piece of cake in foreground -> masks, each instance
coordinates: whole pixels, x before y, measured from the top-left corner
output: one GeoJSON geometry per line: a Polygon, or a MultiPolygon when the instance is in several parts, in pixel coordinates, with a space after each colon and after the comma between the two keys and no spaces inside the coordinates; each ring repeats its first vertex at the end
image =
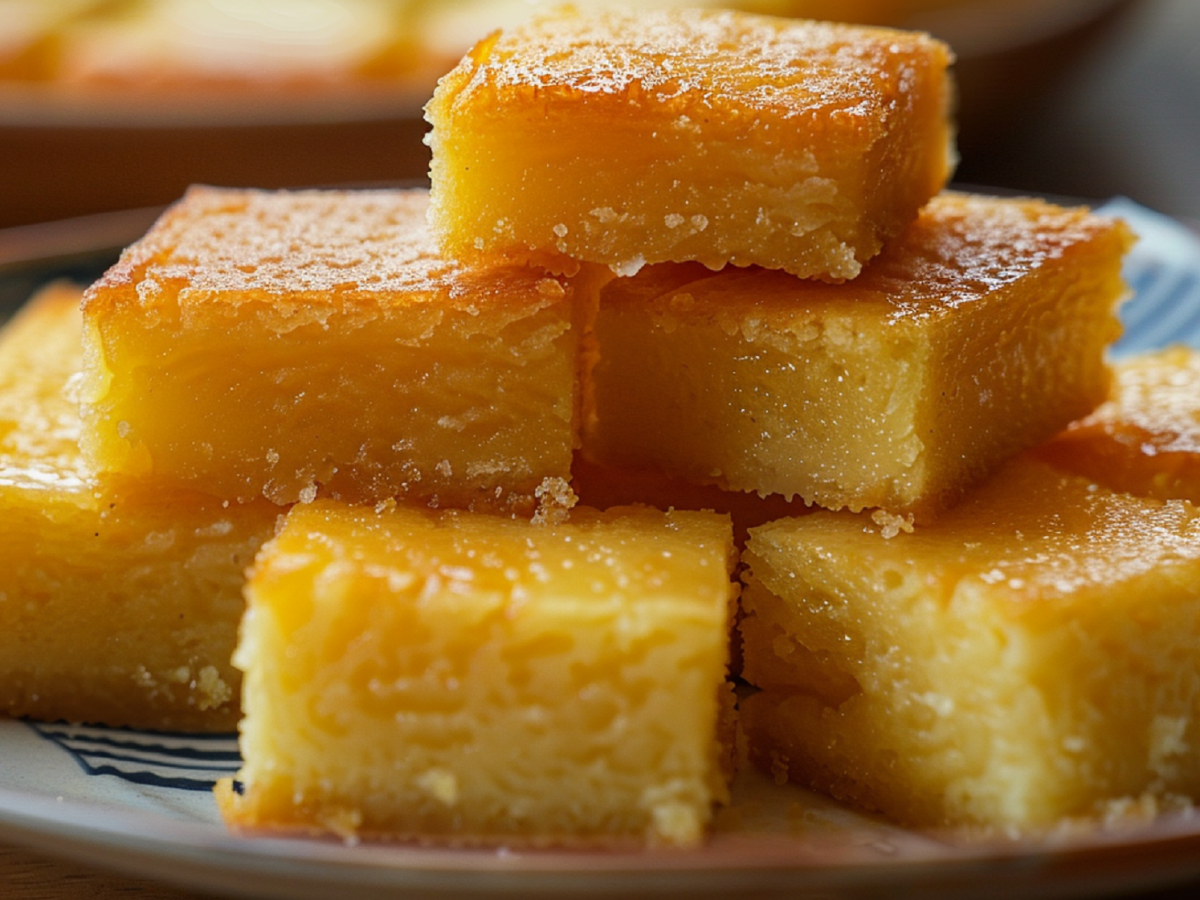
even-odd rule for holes
{"type": "Polygon", "coordinates": [[[193,187],[86,295],[85,453],[97,470],[170,477],[228,499],[268,498],[280,504],[310,499],[320,490],[363,503],[399,496],[434,505],[527,509],[544,478],[568,478],[577,428],[577,343],[588,304],[577,297],[576,282],[546,277],[526,267],[460,268],[440,258],[425,226],[426,191],[274,192],[193,187]]]}
{"type": "Polygon", "coordinates": [[[1181,345],[1124,359],[1114,367],[1114,379],[1109,399],[1091,414],[1074,423],[1036,451],[1038,456],[1058,467],[1087,477],[1114,490],[1163,499],[1185,499],[1200,505],[1200,351],[1181,345]]]}
{"type": "Polygon", "coordinates": [[[606,464],[658,470],[731,489],[797,496],[826,508],[881,508],[905,516],[931,517],[1008,457],[1048,438],[1104,400],[1110,382],[1105,349],[1121,332],[1115,308],[1126,292],[1119,271],[1131,234],[1122,222],[1037,201],[943,193],[854,281],[834,286],[759,269],[696,275],[698,267],[657,266],[604,287],[596,323],[597,358],[589,380],[583,453],[606,464]]]}
{"type": "Polygon", "coordinates": [[[836,281],[853,277],[947,180],[951,166],[947,47],[926,35],[712,10],[612,11],[587,15],[567,9],[484,39],[440,83],[425,111],[431,126],[432,219],[447,254],[465,260],[503,254],[568,269],[574,259],[602,263],[626,275],[647,262],[697,260],[712,268],[753,264],[836,281]]]}
{"type": "Polygon", "coordinates": [[[241,507],[198,492],[117,478],[95,479],[83,464],[78,445],[81,423],[73,384],[81,365],[80,287],[52,286],[30,302],[0,334],[0,715],[167,730],[229,731],[238,722],[241,675],[230,662],[242,613],[244,572],[259,547],[272,533],[280,509],[264,500],[241,507]]]}
{"type": "Polygon", "coordinates": [[[763,689],[740,706],[752,758],[764,768],[916,826],[971,824],[1033,831],[1069,817],[1102,816],[1130,798],[1167,804],[1178,798],[1200,799],[1200,620],[1200,510],[1185,501],[1158,501],[1113,493],[1022,456],[932,525],[887,539],[861,514],[822,512],[753,529],[744,557],[749,571],[743,596],[744,678],[763,689]]]}
{"type": "Polygon", "coordinates": [[[236,780],[217,786],[221,811],[230,826],[455,843],[550,844],[632,842],[690,846],[702,837],[714,803],[727,799],[730,693],[726,678],[733,556],[729,518],[710,513],[660,512],[644,506],[599,512],[577,507],[566,524],[542,525],[477,513],[389,507],[373,510],[322,500],[294,507],[279,534],[260,554],[248,586],[248,610],[235,660],[245,673],[241,749],[244,765],[236,780]]]}

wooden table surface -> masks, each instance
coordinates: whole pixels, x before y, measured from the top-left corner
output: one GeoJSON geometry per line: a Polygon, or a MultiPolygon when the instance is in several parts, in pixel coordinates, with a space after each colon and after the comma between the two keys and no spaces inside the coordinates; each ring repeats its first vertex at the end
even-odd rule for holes
{"type": "Polygon", "coordinates": [[[0,844],[0,896],[5,900],[153,900],[198,900],[209,895],[177,890],[148,880],[111,873],[23,848],[0,844]]]}

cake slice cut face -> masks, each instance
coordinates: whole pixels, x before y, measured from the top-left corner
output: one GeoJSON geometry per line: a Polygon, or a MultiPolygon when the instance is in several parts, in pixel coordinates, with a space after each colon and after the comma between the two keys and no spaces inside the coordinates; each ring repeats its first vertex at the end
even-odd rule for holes
{"type": "Polygon", "coordinates": [[[585,314],[572,283],[516,267],[462,269],[440,258],[425,226],[427,191],[267,192],[193,188],[86,295],[85,453],[97,470],[168,477],[230,499],[268,498],[281,505],[325,492],[366,503],[397,495],[432,504],[517,509],[531,505],[534,491],[545,477],[568,478],[577,422],[577,310],[585,314]]]}
{"type": "Polygon", "coordinates": [[[714,514],[629,508],[602,513],[577,507],[566,524],[540,525],[479,513],[394,506],[377,511],[320,500],[294,507],[280,533],[260,554],[248,588],[249,607],[235,661],[245,672],[241,773],[217,789],[223,816],[234,827],[465,844],[695,844],[703,835],[714,804],[726,798],[730,693],[726,674],[733,552],[728,518],[714,514]]]}
{"type": "Polygon", "coordinates": [[[731,489],[796,496],[830,509],[879,507],[897,515],[931,518],[1007,457],[1045,440],[1104,400],[1110,379],[1104,351],[1120,332],[1115,307],[1125,292],[1119,268],[1131,235],[1119,221],[1032,201],[943,193],[855,281],[833,286],[762,269],[727,270],[683,283],[668,263],[605,286],[596,320],[596,358],[589,381],[583,453],[609,465],[659,469],[669,474],[731,489]]]}
{"type": "Polygon", "coordinates": [[[80,288],[57,285],[33,300],[0,334],[0,714],[153,729],[231,731],[238,720],[241,675],[230,662],[243,609],[244,572],[259,547],[272,533],[280,509],[264,500],[240,507],[196,491],[118,478],[93,478],[78,451],[81,425],[75,390],[81,363],[80,288]]]}
{"type": "Polygon", "coordinates": [[[752,758],[769,770],[916,826],[981,825],[1007,830],[1047,828],[1067,818],[1112,815],[1128,803],[1164,805],[1200,796],[1200,764],[1193,750],[1200,738],[1200,511],[1185,501],[1161,502],[1108,491],[1023,456],[932,525],[885,539],[863,514],[823,512],[766,525],[750,533],[742,629],[745,679],[763,689],[740,707],[752,758]]]}
{"type": "Polygon", "coordinates": [[[625,275],[646,263],[695,259],[709,267],[760,265],[833,281],[852,278],[946,181],[951,165],[946,46],[925,35],[711,10],[667,10],[582,14],[567,9],[484,39],[440,83],[426,109],[432,150],[433,221],[447,254],[464,259],[503,254],[569,269],[573,260],[598,261],[625,275]]]}
{"type": "Polygon", "coordinates": [[[1122,360],[1114,369],[1114,379],[1109,399],[1089,415],[1071,425],[1037,451],[1039,456],[1057,467],[1083,475],[1114,490],[1163,499],[1183,498],[1200,505],[1200,351],[1180,345],[1122,360]]]}

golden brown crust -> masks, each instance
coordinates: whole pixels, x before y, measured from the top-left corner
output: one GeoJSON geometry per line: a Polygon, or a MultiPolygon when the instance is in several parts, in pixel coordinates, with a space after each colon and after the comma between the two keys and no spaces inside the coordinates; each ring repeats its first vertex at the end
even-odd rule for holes
{"type": "Polygon", "coordinates": [[[443,258],[424,221],[430,197],[425,189],[342,191],[324,190],[272,191],[194,186],[159,218],[146,236],[127,249],[115,265],[85,293],[83,304],[88,313],[130,302],[153,308],[185,288],[188,296],[178,300],[181,306],[232,305],[285,295],[296,308],[301,302],[372,306],[405,306],[426,303],[435,297],[442,307],[468,311],[482,300],[530,308],[561,298],[562,284],[525,267],[479,267],[469,270],[443,258]]]}

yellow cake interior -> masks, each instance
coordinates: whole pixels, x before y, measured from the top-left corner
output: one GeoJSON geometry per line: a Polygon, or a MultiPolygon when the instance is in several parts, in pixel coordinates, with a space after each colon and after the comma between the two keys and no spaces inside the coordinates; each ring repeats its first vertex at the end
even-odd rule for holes
{"type": "Polygon", "coordinates": [[[1007,457],[1044,440],[1103,400],[1109,385],[1106,348],[1119,333],[1115,306],[1126,295],[1119,268],[1131,236],[1120,222],[1042,203],[944,193],[854,281],[831,286],[761,269],[702,274],[697,268],[650,267],[632,278],[613,280],[603,289],[596,324],[596,357],[588,390],[583,453],[609,465],[658,469],[670,475],[742,491],[793,496],[829,508],[883,508],[896,514],[932,517],[1007,457]]]}
{"type": "Polygon", "coordinates": [[[643,506],[600,513],[578,507],[564,524],[544,525],[461,511],[432,512],[395,505],[377,510],[321,501],[294,507],[283,529],[260,555],[248,587],[249,607],[235,661],[246,673],[241,743],[244,769],[218,792],[226,821],[235,826],[472,843],[639,843],[693,845],[702,838],[714,802],[727,798],[725,705],[733,549],[728,517],[698,512],[663,513],[643,506]]]}
{"type": "Polygon", "coordinates": [[[324,492],[363,503],[399,496],[436,505],[531,510],[537,486],[548,477],[568,478],[578,426],[577,347],[590,292],[571,283],[519,267],[463,269],[439,257],[425,227],[426,191],[268,192],[194,188],[85,295],[85,453],[96,470],[168,477],[229,499],[267,498],[283,505],[324,492]]]}
{"type": "Polygon", "coordinates": [[[35,297],[0,334],[0,713],[46,720],[59,719],[154,729],[217,731],[233,729],[240,713],[240,674],[230,662],[243,609],[243,571],[273,529],[279,509],[264,501],[241,507],[210,496],[157,483],[92,477],[79,452],[80,418],[75,390],[81,363],[80,288],[56,284],[35,297]]]}
{"type": "Polygon", "coordinates": [[[1200,738],[1200,661],[1189,647],[1200,630],[1200,511],[1185,501],[1162,502],[1113,493],[1034,461],[1021,458],[933,524],[886,539],[865,515],[822,512],[753,529],[744,559],[748,568],[742,628],[745,679],[763,689],[740,707],[752,754],[763,767],[915,826],[975,824],[1003,828],[1046,828],[1065,816],[1098,815],[1106,802],[1147,794],[1165,803],[1172,795],[1197,796],[1200,774],[1188,751],[1200,738]]]}

